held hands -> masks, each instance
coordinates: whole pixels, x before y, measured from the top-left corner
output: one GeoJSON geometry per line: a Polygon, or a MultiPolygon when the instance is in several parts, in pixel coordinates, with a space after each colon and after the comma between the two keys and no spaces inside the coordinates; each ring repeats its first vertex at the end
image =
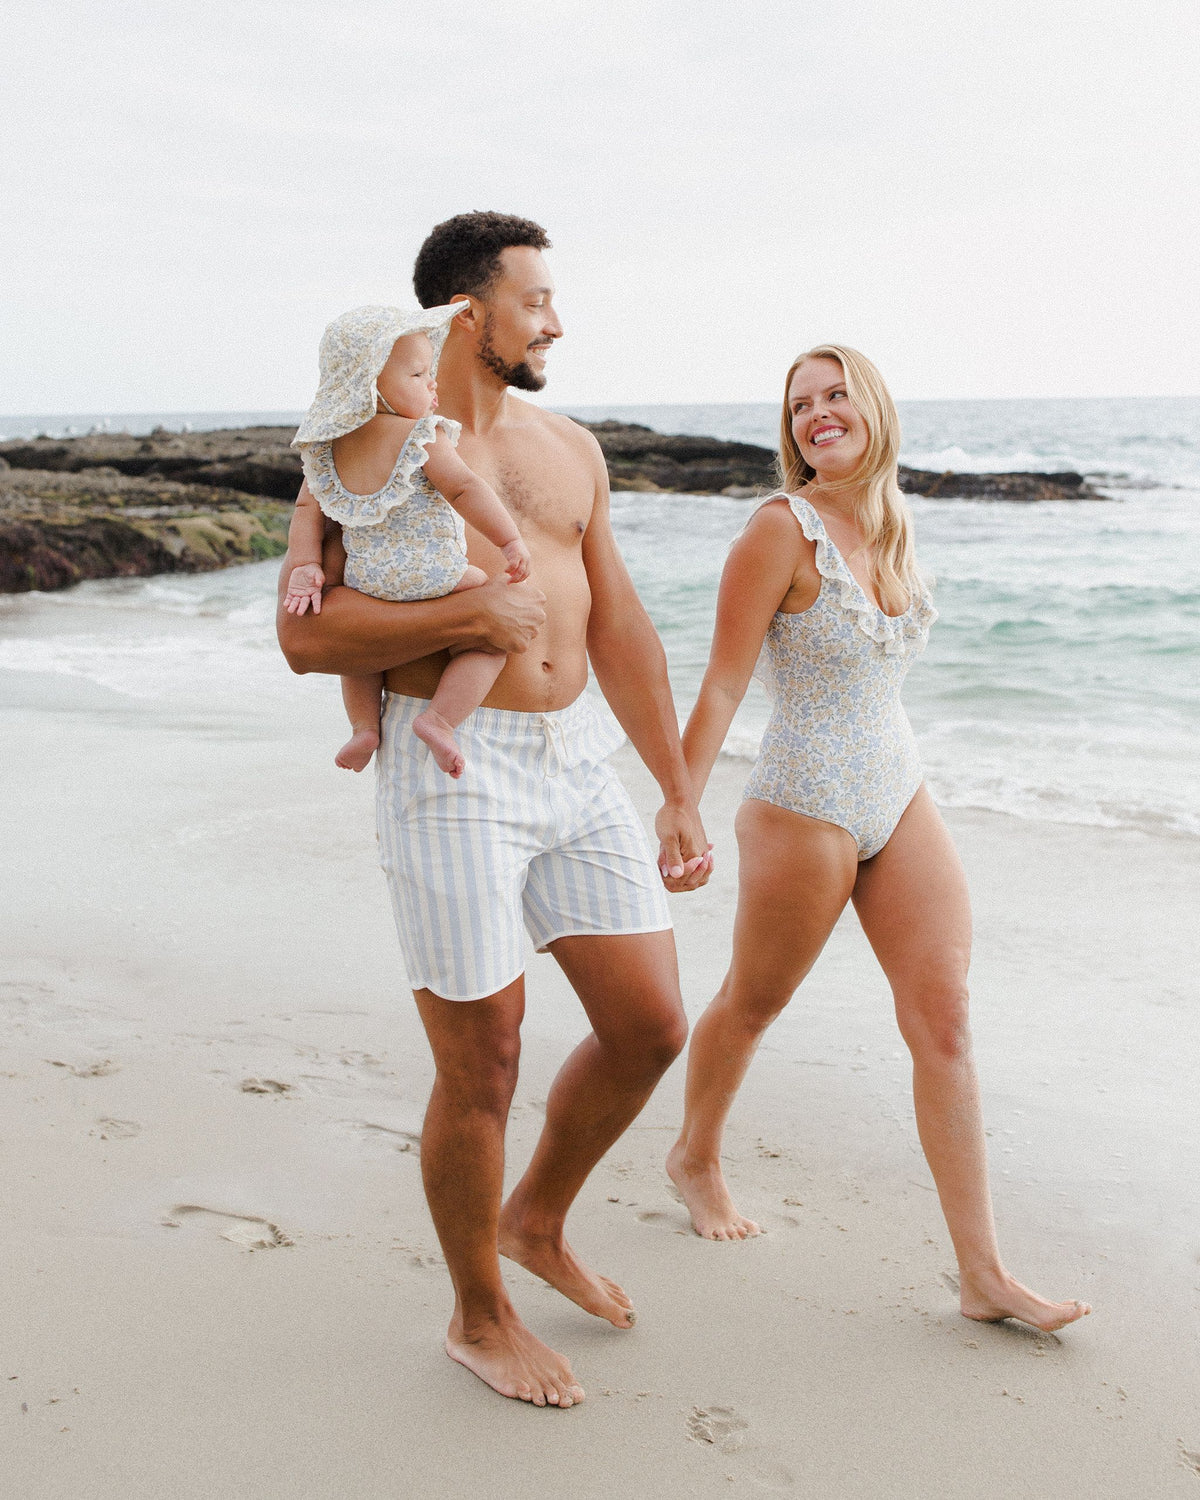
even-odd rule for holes
{"type": "Polygon", "coordinates": [[[706,838],[698,810],[695,805],[666,802],[655,818],[655,828],[660,840],[658,864],[666,889],[673,893],[693,891],[707,883],[713,868],[712,845],[706,838]]]}
{"type": "Polygon", "coordinates": [[[303,615],[309,607],[315,615],[321,613],[321,601],[325,578],[322,568],[316,564],[305,564],[292,570],[288,584],[285,605],[287,613],[303,615]]]}
{"type": "Polygon", "coordinates": [[[506,573],[509,581],[514,583],[524,581],[529,575],[531,559],[530,552],[522,539],[518,537],[502,546],[501,550],[506,562],[506,573]]]}

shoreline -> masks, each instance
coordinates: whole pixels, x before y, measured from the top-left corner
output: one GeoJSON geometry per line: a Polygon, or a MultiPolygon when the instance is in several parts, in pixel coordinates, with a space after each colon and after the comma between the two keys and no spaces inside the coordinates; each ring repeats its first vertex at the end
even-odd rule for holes
{"type": "MultiPolygon", "coordinates": [[[[12,1486],[28,1500],[205,1497],[247,1487],[306,1496],[480,1493],[502,1500],[555,1491],[565,1471],[582,1500],[653,1487],[665,1497],[802,1492],[841,1497],[1187,1495],[1194,1493],[1200,1360],[1194,1344],[1198,1190],[1188,1148],[1200,1122],[1188,1065],[1198,1043],[1190,914],[1200,889],[1200,846],[1131,831],[1035,824],[988,812],[947,814],[969,870],[978,921],[975,1026],[1002,1243],[1014,1272],[1052,1295],[1088,1297],[1095,1314],[1059,1337],[964,1322],[944,1278],[954,1265],[912,1125],[906,1061],[879,973],[852,918],[841,922],[812,977],[764,1042],[730,1124],[729,1173],[740,1201],[770,1232],[748,1246],[709,1246],[690,1234],[661,1167],[681,1111],[682,1063],[586,1185],[570,1223],[574,1243],[636,1295],[641,1321],[630,1335],[597,1323],[512,1266],[505,1274],[530,1327],[571,1356],[589,1398],[573,1413],[536,1412],[493,1395],[440,1351],[450,1294],[419,1186],[419,1129],[431,1068],[399,963],[373,839],[371,778],[337,774],[328,762],[341,724],[336,695],[288,678],[282,701],[240,708],[200,690],[172,705],[125,699],[93,707],[25,680],[20,703],[0,708],[20,859],[1,921],[6,970],[3,1133],[11,1171],[3,1272],[22,1292],[22,1317],[7,1328],[7,1401],[0,1409],[12,1486]]],[[[673,899],[687,1012],[693,1020],[721,979],[732,915],[734,860],[730,827],[745,769],[721,762],[704,809],[719,868],[705,891],[673,899]]],[[[551,1077],[585,1023],[551,959],[531,959],[523,1067],[510,1129],[510,1174],[528,1158],[551,1077]]],[[[618,761],[644,816],[656,803],[647,775],[627,747],[618,761]]]]}

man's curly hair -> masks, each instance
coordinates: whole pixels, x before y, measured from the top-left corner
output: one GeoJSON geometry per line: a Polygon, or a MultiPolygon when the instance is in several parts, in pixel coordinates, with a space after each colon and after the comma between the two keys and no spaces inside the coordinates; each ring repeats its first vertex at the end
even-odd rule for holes
{"type": "Polygon", "coordinates": [[[545,230],[533,221],[516,216],[484,211],[476,211],[457,215],[435,226],[422,244],[414,265],[413,286],[420,305],[426,308],[447,304],[456,293],[484,297],[501,271],[500,253],[507,248],[526,246],[541,250],[550,248],[551,243],[545,230]]]}

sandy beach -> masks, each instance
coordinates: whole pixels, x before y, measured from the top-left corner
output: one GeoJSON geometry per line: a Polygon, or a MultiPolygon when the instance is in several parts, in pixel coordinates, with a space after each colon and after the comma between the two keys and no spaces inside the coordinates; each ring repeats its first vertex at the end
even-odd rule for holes
{"type": "MultiPolygon", "coordinates": [[[[1200,1198],[1195,925],[1200,842],[956,810],[951,817],[976,900],[975,1026],[1002,1243],[1013,1271],[1049,1295],[1086,1297],[1096,1313],[1059,1337],[965,1322],[957,1312],[949,1244],[913,1127],[907,1065],[882,980],[853,920],[842,922],[808,987],[767,1037],[729,1129],[729,1174],[741,1207],[769,1231],[747,1245],[707,1245],[692,1235],[661,1168],[681,1112],[682,1063],[586,1186],[569,1226],[579,1250],[633,1293],[640,1321],[629,1334],[592,1320],[516,1267],[509,1282],[530,1326],[571,1357],[588,1399],[572,1412],[532,1409],[497,1397],[440,1352],[450,1290],[420,1189],[418,1135],[431,1066],[401,969],[374,845],[372,781],[333,771],[341,717],[334,684],[280,678],[280,699],[248,708],[183,661],[193,687],[165,704],[50,672],[0,672],[0,721],[7,789],[0,1091],[6,1194],[2,1257],[4,1494],[23,1500],[194,1497],[604,1496],[1185,1497],[1200,1494],[1200,1198]]],[[[704,810],[720,863],[708,889],[673,901],[688,1013],[695,1017],[720,979],[728,949],[736,867],[730,827],[746,765],[720,762],[704,810]]],[[[527,1160],[553,1071],[583,1030],[582,1015],[550,959],[531,960],[522,1075],[509,1135],[512,1173],[527,1160]]],[[[647,817],[654,789],[628,748],[619,759],[647,817]]]]}

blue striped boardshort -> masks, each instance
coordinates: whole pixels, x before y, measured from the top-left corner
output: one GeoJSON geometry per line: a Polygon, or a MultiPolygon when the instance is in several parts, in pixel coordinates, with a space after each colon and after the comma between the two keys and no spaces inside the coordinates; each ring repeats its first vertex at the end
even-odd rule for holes
{"type": "Polygon", "coordinates": [[[565,709],[545,714],[479,708],[456,730],[467,768],[458,781],[438,769],[429,749],[411,730],[412,720],[428,702],[386,692],[377,769],[377,813],[381,861],[387,878],[409,984],[449,1000],[473,1000],[495,993],[519,977],[526,965],[526,931],[539,951],[568,935],[630,934],[666,930],[672,927],[661,879],[642,823],[608,759],[624,737],[585,694],[565,709]]]}

